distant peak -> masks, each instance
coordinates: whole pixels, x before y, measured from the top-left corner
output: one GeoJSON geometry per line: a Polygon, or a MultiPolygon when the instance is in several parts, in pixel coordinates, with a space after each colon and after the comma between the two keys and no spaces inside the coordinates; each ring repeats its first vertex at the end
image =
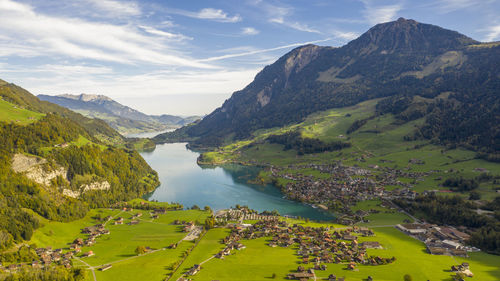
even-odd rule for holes
{"type": "Polygon", "coordinates": [[[104,95],[87,94],[83,93],[79,95],[65,94],[59,95],[59,97],[62,97],[75,100],[86,101],[84,102],[93,101],[112,101],[112,99],[104,95]]]}
{"type": "Polygon", "coordinates": [[[402,24],[418,24],[418,22],[412,19],[406,19],[402,17],[401,17],[399,18],[398,18],[396,22],[402,24]]]}

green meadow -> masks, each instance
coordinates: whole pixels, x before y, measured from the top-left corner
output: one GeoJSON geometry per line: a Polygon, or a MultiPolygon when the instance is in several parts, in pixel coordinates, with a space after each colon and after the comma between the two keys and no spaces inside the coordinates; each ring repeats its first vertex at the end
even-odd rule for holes
{"type": "Polygon", "coordinates": [[[0,98],[0,121],[11,122],[22,125],[26,125],[34,122],[44,116],[44,114],[28,110],[15,105],[4,100],[0,98]]]}
{"type": "MultiPolygon", "coordinates": [[[[202,270],[194,276],[188,277],[194,280],[270,280],[274,274],[277,280],[285,280],[287,274],[294,272],[301,263],[300,257],[296,255],[297,244],[289,248],[278,247],[274,248],[268,246],[269,238],[239,241],[245,245],[246,249],[232,251],[232,254],[222,259],[212,257],[225,247],[220,241],[231,232],[225,228],[210,229],[196,241],[181,241],[176,249],[168,249],[170,244],[179,242],[187,234],[181,231],[181,226],[172,225],[173,220],[197,221],[200,225],[211,213],[198,210],[169,211],[153,221],[148,211],[136,210],[130,212],[114,209],[97,209],[92,211],[83,219],[67,223],[42,220],[43,226],[35,232],[30,242],[42,246],[51,246],[55,248],[67,248],[75,238],[84,237],[80,232],[82,228],[99,223],[95,218],[109,216],[125,218],[125,225],[114,225],[112,220],[105,226],[111,233],[97,238],[95,246],[82,248],[82,253],[91,250],[95,253],[95,256],[73,260],[74,266],[88,269],[86,280],[94,280],[89,266],[93,267],[97,280],[165,280],[172,274],[171,280],[176,280],[195,264],[202,264],[202,270]],[[136,246],[147,246],[152,248],[153,252],[137,256],[135,252],[136,246]],[[138,225],[126,225],[137,212],[143,213],[138,225]],[[105,271],[99,271],[100,266],[111,263],[113,267],[105,271]]],[[[468,262],[475,276],[471,280],[500,280],[500,256],[489,255],[481,252],[470,254],[470,258],[462,258],[446,256],[436,256],[428,254],[423,243],[405,235],[393,227],[383,227],[384,223],[394,223],[403,218],[385,217],[385,221],[381,219],[374,219],[373,229],[375,233],[375,237],[360,237],[359,241],[379,241],[384,249],[369,250],[367,254],[385,257],[396,257],[396,262],[381,266],[359,266],[357,271],[348,271],[345,264],[327,264],[327,271],[316,271],[317,280],[322,280],[330,274],[345,276],[347,280],[364,280],[371,275],[375,280],[401,280],[405,274],[411,275],[414,280],[450,280],[453,275],[449,270],[452,265],[468,262]]],[[[287,223],[315,227],[346,228],[342,225],[320,223],[287,218],[287,223]]],[[[371,208],[386,211],[377,200],[364,202],[354,208],[362,209],[371,208]]],[[[245,221],[250,224],[255,221],[245,221]]]]}
{"type": "MultiPolygon", "coordinates": [[[[369,168],[374,166],[406,169],[412,172],[433,172],[428,176],[419,181],[413,182],[412,179],[400,178],[401,182],[410,182],[413,186],[413,190],[420,192],[426,190],[444,190],[449,189],[439,185],[447,178],[461,176],[467,178],[472,178],[481,174],[476,168],[486,169],[491,175],[500,176],[500,165],[477,158],[475,152],[459,148],[450,149],[437,145],[425,140],[405,141],[404,137],[412,134],[413,130],[424,122],[423,118],[412,121],[399,125],[392,114],[387,114],[373,118],[351,134],[347,134],[347,129],[352,125],[354,121],[364,119],[374,114],[378,100],[370,100],[353,106],[311,114],[303,122],[283,127],[256,131],[252,139],[233,143],[213,152],[207,152],[203,154],[203,161],[207,163],[218,164],[230,162],[267,164],[284,167],[293,164],[307,164],[311,163],[328,164],[341,160],[344,165],[364,167],[371,170],[377,175],[377,169],[369,168]],[[282,145],[268,143],[264,141],[269,135],[280,134],[297,129],[304,137],[317,138],[325,142],[334,141],[346,141],[351,143],[351,147],[336,151],[313,154],[299,155],[293,150],[284,150],[282,145]],[[413,159],[423,160],[423,165],[409,163],[413,159]]],[[[477,190],[483,199],[489,200],[499,195],[496,191],[500,186],[490,181],[482,184],[477,190]]],[[[294,172],[312,175],[318,178],[324,178],[329,176],[310,169],[298,169],[294,172]]],[[[387,185],[386,189],[395,188],[387,185]]],[[[463,196],[469,195],[464,192],[463,196]]]]}
{"type": "MultiPolygon", "coordinates": [[[[346,270],[346,264],[327,264],[327,271],[316,271],[317,280],[325,280],[331,273],[340,276],[345,276],[347,280],[366,280],[367,276],[372,276],[373,280],[402,280],[405,274],[411,275],[414,280],[450,280],[454,274],[450,271],[451,266],[465,262],[469,262],[472,272],[476,275],[470,280],[500,280],[500,257],[481,253],[473,253],[470,258],[459,258],[447,256],[436,256],[428,254],[423,243],[405,235],[393,227],[374,228],[376,237],[361,237],[359,241],[379,241],[384,249],[369,250],[367,254],[385,257],[396,257],[396,261],[392,264],[377,266],[360,265],[357,271],[346,270]]],[[[301,263],[301,259],[296,254],[296,248],[283,248],[279,247],[273,248],[267,246],[268,241],[266,238],[240,241],[248,248],[234,252],[223,260],[211,259],[202,265],[202,269],[197,275],[189,277],[195,280],[267,280],[272,279],[273,274],[277,274],[275,280],[287,280],[286,275],[295,271],[301,263]]],[[[204,259],[206,255],[197,260],[198,264],[204,259]]],[[[305,265],[306,269],[312,265],[305,265]]],[[[191,264],[197,263],[194,260],[191,264]]]]}

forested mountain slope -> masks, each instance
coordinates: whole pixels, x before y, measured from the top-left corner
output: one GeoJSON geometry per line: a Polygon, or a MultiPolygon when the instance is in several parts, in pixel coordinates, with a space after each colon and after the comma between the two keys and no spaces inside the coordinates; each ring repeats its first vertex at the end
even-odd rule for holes
{"type": "Polygon", "coordinates": [[[83,217],[91,207],[108,206],[116,202],[136,198],[154,189],[158,184],[158,176],[135,150],[127,149],[126,141],[114,130],[102,121],[88,118],[56,105],[41,101],[25,90],[15,85],[0,81],[0,105],[5,113],[0,116],[0,238],[0,248],[7,248],[15,241],[19,242],[30,238],[33,230],[40,225],[33,212],[45,218],[60,221],[69,221],[83,217]]]}
{"type": "MultiPolygon", "coordinates": [[[[465,145],[471,148],[489,153],[491,159],[500,148],[499,105],[498,91],[500,87],[500,43],[480,43],[459,33],[436,26],[402,18],[396,21],[376,25],[358,38],[339,48],[310,45],[296,48],[271,65],[264,68],[247,87],[234,93],[225,103],[197,124],[183,128],[173,133],[157,136],[156,142],[182,139],[206,146],[216,146],[235,140],[248,138],[256,129],[278,127],[303,120],[309,114],[331,108],[339,108],[356,104],[369,99],[389,97],[393,99],[411,100],[415,96],[434,98],[447,92],[447,99],[421,109],[419,113],[427,116],[425,124],[408,137],[434,138],[437,142],[465,145]]],[[[383,101],[387,105],[394,100],[383,101]]]]}

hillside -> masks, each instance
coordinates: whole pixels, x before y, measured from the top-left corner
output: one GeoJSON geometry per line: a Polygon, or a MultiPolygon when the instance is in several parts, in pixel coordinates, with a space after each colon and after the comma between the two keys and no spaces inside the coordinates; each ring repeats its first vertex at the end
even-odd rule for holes
{"type": "Polygon", "coordinates": [[[54,104],[40,100],[25,90],[15,85],[0,81],[0,106],[2,110],[0,117],[0,233],[0,249],[9,248],[14,243],[29,240],[34,230],[40,226],[37,216],[56,221],[70,221],[84,217],[91,207],[105,207],[120,201],[135,198],[153,190],[159,184],[157,175],[135,150],[125,148],[135,145],[126,140],[117,132],[102,121],[87,118],[79,114],[54,104]]]}
{"type": "Polygon", "coordinates": [[[432,99],[444,93],[449,93],[449,100],[421,108],[412,118],[426,116],[426,121],[411,133],[414,138],[433,139],[442,144],[457,144],[490,154],[490,158],[494,159],[500,143],[498,112],[500,104],[497,93],[500,86],[500,79],[498,67],[500,63],[500,46],[493,44],[482,44],[457,32],[403,18],[396,21],[376,25],[358,38],[339,48],[308,45],[293,50],[262,70],[247,87],[234,93],[224,104],[198,123],[158,137],[154,140],[158,143],[174,140],[188,140],[194,145],[217,146],[250,137],[255,130],[282,126],[302,121],[312,113],[329,109],[355,105],[360,102],[376,98],[410,99],[417,95],[427,99],[432,99]]]}
{"type": "Polygon", "coordinates": [[[159,131],[167,129],[177,128],[195,121],[199,117],[182,117],[170,115],[147,115],[129,107],[123,105],[115,101],[108,97],[101,95],[94,95],[84,94],[76,95],[65,94],[57,96],[38,95],[39,99],[53,103],[65,107],[88,117],[102,119],[112,127],[123,134],[132,133],[136,133],[152,131],[159,131]]]}

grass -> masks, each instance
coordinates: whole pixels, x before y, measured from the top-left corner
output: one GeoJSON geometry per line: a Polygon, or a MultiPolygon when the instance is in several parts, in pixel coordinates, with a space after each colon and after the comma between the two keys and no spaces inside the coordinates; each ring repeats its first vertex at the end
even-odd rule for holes
{"type": "MultiPolygon", "coordinates": [[[[373,170],[369,166],[373,165],[401,169],[407,169],[411,172],[428,172],[432,171],[431,175],[415,182],[411,179],[399,178],[403,182],[409,182],[414,186],[413,190],[420,192],[427,190],[440,190],[447,189],[439,185],[449,176],[462,176],[468,178],[472,178],[480,174],[474,168],[486,168],[492,175],[500,176],[500,165],[476,158],[476,152],[460,149],[447,149],[441,146],[431,144],[424,140],[412,141],[403,141],[404,136],[411,135],[416,126],[422,125],[425,119],[419,119],[400,125],[394,125],[395,117],[390,114],[379,116],[370,120],[358,130],[349,135],[345,132],[355,120],[360,120],[373,115],[375,111],[375,106],[378,100],[370,100],[354,106],[314,113],[306,118],[303,122],[279,128],[274,128],[255,131],[253,139],[233,143],[217,151],[203,154],[205,162],[215,164],[231,162],[269,164],[282,167],[293,164],[307,164],[311,163],[328,164],[341,160],[344,165],[354,166],[355,165],[373,170]],[[349,148],[338,151],[304,155],[300,156],[293,150],[282,150],[284,146],[262,142],[271,134],[281,134],[291,130],[299,130],[304,137],[318,138],[326,142],[336,140],[348,141],[353,145],[349,148]],[[424,165],[411,164],[410,159],[418,159],[424,161],[424,165]],[[381,160],[391,160],[385,163],[381,160]]],[[[491,182],[482,184],[478,191],[484,199],[492,199],[498,195],[494,190],[497,186],[491,182]]],[[[310,169],[299,169],[295,171],[320,178],[329,177],[310,169]]],[[[395,185],[387,188],[394,189],[395,185]]]]}
{"type": "MultiPolygon", "coordinates": [[[[329,273],[339,276],[345,276],[347,280],[366,280],[367,276],[372,276],[374,280],[402,280],[405,274],[410,274],[414,280],[451,280],[452,274],[449,270],[452,265],[468,262],[475,277],[471,280],[498,280],[500,276],[500,257],[481,253],[473,253],[470,258],[456,258],[448,256],[436,256],[428,254],[423,243],[405,235],[393,227],[375,228],[376,237],[360,238],[360,242],[365,241],[379,241],[384,248],[380,250],[368,250],[368,255],[378,255],[384,257],[390,257],[394,256],[398,259],[392,264],[380,266],[359,266],[359,271],[347,271],[344,264],[327,264],[327,271],[316,271],[319,280],[328,277],[329,273]]],[[[204,264],[201,272],[191,278],[195,280],[267,280],[275,273],[277,280],[285,280],[286,275],[295,271],[300,261],[293,248],[272,248],[266,245],[266,238],[246,241],[240,241],[248,247],[229,256],[223,260],[213,259],[204,264]]],[[[306,269],[312,266],[306,265],[306,269]]]]}
{"type": "Polygon", "coordinates": [[[0,99],[0,121],[13,122],[17,124],[24,125],[30,124],[43,117],[45,114],[40,113],[21,108],[17,106],[2,99],[0,99]]]}
{"type": "Polygon", "coordinates": [[[186,259],[176,272],[172,275],[171,280],[176,280],[180,277],[187,271],[195,264],[199,264],[207,260],[220,251],[223,250],[225,245],[221,244],[221,240],[231,232],[227,229],[217,228],[208,231],[203,238],[186,259]]]}
{"type": "MultiPolygon", "coordinates": [[[[194,246],[194,241],[182,241],[176,249],[162,249],[170,244],[178,241],[187,234],[180,231],[180,226],[171,225],[172,220],[203,221],[210,213],[197,210],[169,211],[152,222],[148,211],[123,212],[119,210],[98,209],[92,211],[83,219],[67,223],[54,222],[41,219],[43,226],[35,231],[30,243],[35,243],[39,246],[67,247],[67,243],[78,237],[82,237],[81,228],[97,223],[95,216],[123,216],[127,223],[134,213],[143,212],[139,225],[106,225],[112,233],[98,238],[95,246],[84,248],[83,252],[90,250],[95,251],[95,256],[81,259],[94,267],[112,262],[113,268],[103,272],[96,269],[97,280],[164,280],[171,271],[171,265],[181,260],[187,250],[194,246]],[[142,245],[161,250],[138,257],[134,252],[138,245],[142,245]]],[[[360,237],[359,241],[378,241],[385,248],[381,250],[368,250],[368,254],[397,258],[396,263],[380,266],[359,266],[359,271],[347,271],[344,264],[327,264],[327,271],[315,271],[319,281],[332,273],[338,276],[344,276],[349,280],[363,280],[370,275],[376,280],[401,280],[404,274],[410,274],[414,280],[451,280],[452,273],[448,271],[452,265],[468,262],[475,276],[472,280],[500,280],[500,257],[481,253],[472,253],[470,258],[462,258],[446,256],[434,256],[426,253],[424,244],[404,234],[392,227],[374,227],[375,237],[360,237]]],[[[287,274],[294,271],[301,262],[296,253],[296,245],[290,248],[272,247],[267,246],[269,238],[240,241],[248,248],[234,252],[222,260],[215,258],[207,260],[225,247],[219,241],[230,233],[228,229],[216,228],[208,231],[186,258],[170,280],[175,280],[192,266],[206,261],[197,275],[190,277],[194,280],[268,280],[276,273],[276,280],[285,280],[287,274]]],[[[342,225],[325,224],[294,219],[285,219],[291,224],[296,223],[314,227],[325,226],[343,229],[342,225]]],[[[382,210],[377,200],[361,202],[355,208],[365,209],[370,208],[382,210]]],[[[82,263],[74,259],[74,265],[78,267],[87,267],[82,263]]],[[[86,280],[93,280],[90,270],[86,280]]],[[[138,199],[133,202],[142,202],[138,199]]]]}
{"type": "Polygon", "coordinates": [[[374,213],[369,215],[364,218],[370,222],[364,223],[360,223],[357,225],[368,226],[370,227],[375,226],[383,226],[394,225],[402,223],[406,220],[413,221],[410,217],[403,213],[380,206],[381,200],[365,200],[367,201],[358,202],[355,206],[351,208],[353,211],[362,210],[378,210],[380,213],[374,213]]]}
{"type": "Polygon", "coordinates": [[[119,210],[97,209],[90,211],[84,218],[70,222],[64,223],[63,222],[49,221],[37,215],[37,217],[43,226],[35,231],[29,243],[31,244],[35,244],[39,247],[51,246],[54,248],[60,248],[69,247],[68,243],[71,243],[75,239],[81,236],[80,231],[85,227],[99,223],[93,218],[97,215],[104,217],[109,215],[113,216],[119,213],[119,210]]]}

